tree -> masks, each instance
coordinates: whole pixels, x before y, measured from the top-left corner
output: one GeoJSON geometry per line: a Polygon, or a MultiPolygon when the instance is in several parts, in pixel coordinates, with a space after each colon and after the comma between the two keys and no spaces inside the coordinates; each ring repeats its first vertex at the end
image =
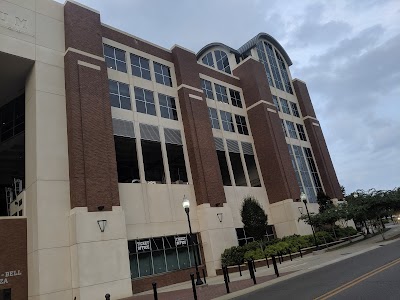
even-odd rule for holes
{"type": "Polygon", "coordinates": [[[256,240],[262,240],[266,234],[267,228],[267,216],[265,212],[258,202],[255,198],[251,196],[247,196],[244,200],[241,210],[241,216],[244,227],[245,233],[251,236],[256,240]]]}
{"type": "Polygon", "coordinates": [[[343,185],[340,185],[341,190],[343,197],[346,197],[346,193],[345,188],[343,185]]]}
{"type": "Polygon", "coordinates": [[[328,196],[323,192],[318,192],[317,197],[317,202],[319,205],[319,212],[322,213],[326,210],[331,208],[334,206],[333,202],[332,202],[330,197],[328,196]]]}

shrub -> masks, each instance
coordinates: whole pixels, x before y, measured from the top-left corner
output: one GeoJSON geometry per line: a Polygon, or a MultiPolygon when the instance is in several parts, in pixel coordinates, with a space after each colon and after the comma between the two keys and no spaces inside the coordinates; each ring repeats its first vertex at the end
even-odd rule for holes
{"type": "Polygon", "coordinates": [[[348,227],[343,228],[336,226],[335,227],[336,234],[338,238],[342,238],[357,234],[357,230],[352,227],[348,226],[348,227]]]}
{"type": "Polygon", "coordinates": [[[333,242],[335,240],[333,236],[329,233],[324,231],[321,231],[316,233],[316,238],[319,245],[327,243],[333,242]]]}
{"type": "Polygon", "coordinates": [[[234,246],[232,247],[224,250],[224,251],[221,256],[221,261],[222,265],[227,266],[241,264],[243,261],[245,250],[243,247],[239,246],[234,246]]]}
{"type": "Polygon", "coordinates": [[[258,260],[259,259],[263,259],[264,257],[264,253],[262,249],[260,248],[255,249],[257,250],[252,250],[248,251],[244,254],[244,258],[245,260],[250,259],[258,260]]]}

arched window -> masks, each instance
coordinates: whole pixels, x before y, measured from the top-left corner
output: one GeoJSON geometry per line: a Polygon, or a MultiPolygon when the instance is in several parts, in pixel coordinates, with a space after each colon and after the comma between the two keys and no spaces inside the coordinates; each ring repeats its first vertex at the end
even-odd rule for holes
{"type": "Polygon", "coordinates": [[[211,67],[214,67],[214,62],[212,52],[207,53],[202,59],[202,62],[207,65],[211,67]]]}
{"type": "Polygon", "coordinates": [[[219,50],[215,50],[214,52],[216,60],[217,68],[220,70],[230,74],[231,72],[228,58],[227,54],[223,51],[219,50]]]}

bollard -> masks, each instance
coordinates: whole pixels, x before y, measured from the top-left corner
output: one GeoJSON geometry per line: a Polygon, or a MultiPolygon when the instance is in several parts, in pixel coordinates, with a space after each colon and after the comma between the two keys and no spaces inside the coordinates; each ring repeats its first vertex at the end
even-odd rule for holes
{"type": "Polygon", "coordinates": [[[242,276],[242,273],[240,264],[238,264],[238,268],[240,276],[242,276]]]}
{"type": "Polygon", "coordinates": [[[226,266],[225,265],[226,274],[228,282],[230,283],[230,279],[228,267],[226,266]]]}
{"type": "Polygon", "coordinates": [[[280,253],[279,251],[277,254],[278,259],[280,264],[282,263],[280,253]]]}
{"type": "Polygon", "coordinates": [[[268,256],[265,256],[265,257],[267,264],[268,269],[270,266],[269,265],[268,256]]]}
{"type": "Polygon", "coordinates": [[[255,263],[253,258],[252,257],[252,261],[254,272],[257,272],[255,263]]]}
{"type": "Polygon", "coordinates": [[[152,283],[153,289],[154,300],[158,300],[157,288],[157,284],[158,283],[154,282],[152,283]]]}
{"type": "Polygon", "coordinates": [[[300,245],[299,247],[299,251],[301,259],[303,257],[300,245]]]}
{"type": "Polygon", "coordinates": [[[284,262],[283,254],[284,253],[280,252],[281,261],[284,262]]]}
{"type": "Polygon", "coordinates": [[[110,294],[107,293],[105,296],[105,298],[106,300],[110,300],[110,294]]]}
{"type": "Polygon", "coordinates": [[[253,266],[253,264],[251,260],[247,260],[248,266],[249,271],[251,279],[253,279],[253,283],[256,284],[256,280],[254,271],[253,266]]]}
{"type": "Polygon", "coordinates": [[[289,256],[291,261],[292,261],[292,257],[291,250],[289,247],[288,252],[289,250],[289,256]]]}
{"type": "Polygon", "coordinates": [[[192,284],[192,288],[193,292],[194,300],[197,300],[197,293],[195,283],[194,276],[193,272],[192,274],[190,274],[192,284]]]}
{"type": "Polygon", "coordinates": [[[208,283],[206,281],[206,277],[204,267],[202,270],[204,282],[204,284],[208,283]]]}
{"type": "Polygon", "coordinates": [[[275,273],[277,277],[279,277],[279,273],[275,257],[276,256],[272,255],[272,260],[274,268],[275,273]]]}
{"type": "Polygon", "coordinates": [[[222,268],[223,271],[224,279],[226,290],[227,293],[230,293],[229,285],[228,281],[225,267],[222,268]]]}

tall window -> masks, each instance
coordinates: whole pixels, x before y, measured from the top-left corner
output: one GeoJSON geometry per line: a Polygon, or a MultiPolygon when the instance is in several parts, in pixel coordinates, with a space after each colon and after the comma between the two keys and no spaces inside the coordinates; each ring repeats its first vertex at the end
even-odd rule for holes
{"type": "Polygon", "coordinates": [[[220,70],[230,74],[231,72],[229,62],[227,55],[224,51],[218,50],[214,51],[214,52],[216,60],[217,68],[220,70]]]}
{"type": "Polygon", "coordinates": [[[173,120],[178,120],[178,116],[175,102],[175,98],[162,94],[158,94],[159,103],[160,107],[161,117],[173,120]]]}
{"type": "Polygon", "coordinates": [[[292,112],[295,117],[300,117],[300,116],[296,103],[292,102],[290,102],[290,107],[291,105],[292,112]]]}
{"type": "Polygon", "coordinates": [[[223,151],[217,150],[217,154],[220,170],[223,183],[224,186],[230,186],[232,185],[229,172],[228,166],[226,158],[225,151],[223,151]]]}
{"type": "Polygon", "coordinates": [[[108,45],[104,44],[104,56],[106,63],[107,67],[116,70],[127,73],[126,60],[125,55],[125,51],[112,47],[108,45]]]}
{"type": "Polygon", "coordinates": [[[304,190],[303,185],[301,180],[299,171],[298,167],[296,163],[295,156],[294,156],[292,148],[290,144],[288,144],[288,149],[291,159],[293,168],[294,168],[296,179],[298,183],[300,191],[303,192],[304,192],[304,190]]]}
{"type": "Polygon", "coordinates": [[[271,45],[268,43],[264,42],[265,47],[267,54],[268,59],[271,66],[272,71],[276,87],[281,90],[284,91],[284,90],[281,77],[279,71],[275,57],[272,45],[271,45]]]}
{"type": "Polygon", "coordinates": [[[114,136],[116,156],[118,176],[118,183],[140,183],[140,178],[138,164],[136,146],[136,142],[135,138],[131,138],[119,136],[114,136]]]}
{"type": "Polygon", "coordinates": [[[138,112],[147,114],[156,116],[155,104],[153,94],[153,92],[151,91],[136,87],[134,89],[136,103],[136,107],[138,112]]]}
{"type": "Polygon", "coordinates": [[[290,114],[290,109],[288,103],[288,101],[282,98],[279,98],[281,103],[282,111],[285,113],[290,115],[291,113],[290,114]]]}
{"type": "Polygon", "coordinates": [[[142,139],[141,143],[142,145],[142,149],[143,161],[145,173],[145,179],[147,182],[160,183],[165,183],[164,167],[162,153],[161,146],[160,142],[144,140],[142,139]]]}
{"type": "Polygon", "coordinates": [[[277,97],[278,96],[272,95],[273,100],[274,104],[276,107],[279,112],[280,110],[280,108],[279,103],[277,97]]]}
{"type": "Polygon", "coordinates": [[[244,116],[239,115],[235,115],[236,122],[237,128],[239,134],[248,135],[249,135],[247,126],[246,119],[244,116]]]}
{"type": "Polygon", "coordinates": [[[211,67],[214,67],[214,62],[212,52],[207,53],[202,59],[202,62],[207,65],[211,67]]]}
{"type": "Polygon", "coordinates": [[[241,93],[235,90],[229,89],[230,93],[231,101],[232,105],[238,107],[242,108],[242,104],[240,94],[241,93]]]}
{"type": "Polygon", "coordinates": [[[228,103],[229,103],[227,95],[226,87],[222,86],[218,84],[215,84],[215,88],[217,100],[221,102],[228,103]]]}
{"type": "Polygon", "coordinates": [[[286,120],[286,124],[289,132],[289,136],[294,139],[298,139],[297,133],[294,126],[294,123],[290,121],[286,120]]]}
{"type": "Polygon", "coordinates": [[[241,142],[244,155],[244,157],[247,169],[250,182],[251,186],[254,187],[261,187],[261,184],[256,164],[252,145],[251,143],[243,142],[241,142]]]}
{"type": "Polygon", "coordinates": [[[232,169],[235,181],[236,186],[247,186],[247,184],[245,175],[242,162],[240,155],[240,153],[232,152],[230,150],[229,155],[232,169]]]}
{"type": "Polygon", "coordinates": [[[212,83],[211,82],[204,79],[201,79],[202,84],[202,88],[204,93],[206,97],[206,98],[210,99],[214,99],[212,87],[212,83]]]}
{"type": "Polygon", "coordinates": [[[281,119],[282,128],[286,137],[288,137],[287,131],[285,126],[284,121],[285,120],[281,119]]]}
{"type": "Polygon", "coordinates": [[[265,52],[263,44],[261,41],[257,42],[257,47],[256,45],[258,56],[260,61],[263,65],[266,73],[269,85],[274,87],[274,86],[270,70],[265,52]]]}
{"type": "Polygon", "coordinates": [[[129,85],[127,84],[111,80],[109,80],[109,90],[110,100],[111,106],[124,109],[131,110],[131,103],[130,98],[129,85]]]}
{"type": "Polygon", "coordinates": [[[308,199],[311,203],[315,203],[316,201],[316,196],[307,166],[304,157],[301,147],[294,145],[293,146],[294,153],[297,162],[304,186],[308,199]]]}
{"type": "Polygon", "coordinates": [[[293,94],[293,92],[289,78],[285,63],[283,59],[277,51],[275,49],[276,56],[278,60],[278,63],[282,76],[285,86],[286,92],[292,94],[293,94]]]}
{"type": "Polygon", "coordinates": [[[234,126],[232,118],[232,114],[228,112],[220,110],[221,119],[223,127],[224,130],[227,131],[231,132],[235,132],[234,126]]]}
{"type": "Polygon", "coordinates": [[[139,55],[130,54],[132,73],[132,75],[143,78],[149,80],[151,80],[150,70],[149,61],[148,59],[138,56],[139,55]]]}
{"type": "MultiPolygon", "coordinates": [[[[171,236],[157,237],[128,241],[129,256],[131,273],[131,279],[136,278],[183,269],[189,268],[195,266],[195,252],[199,253],[197,234],[194,234],[193,237],[186,235],[175,235],[171,236]],[[193,245],[190,241],[191,237],[193,240],[193,245]]],[[[199,257],[200,264],[202,260],[201,257],[199,257]]]]}
{"type": "Polygon", "coordinates": [[[303,125],[299,124],[296,123],[297,130],[299,134],[300,139],[304,141],[307,141],[306,135],[304,129],[303,125]]]}
{"type": "Polygon", "coordinates": [[[2,142],[9,139],[25,130],[25,94],[24,94],[11,101],[6,104],[0,108],[0,141],[2,142]]]}
{"type": "Polygon", "coordinates": [[[312,153],[310,148],[308,148],[304,147],[303,149],[305,154],[306,160],[307,158],[309,168],[311,172],[312,177],[314,182],[314,186],[315,186],[317,192],[323,192],[323,191],[320,179],[313,157],[312,153]]]}
{"type": "Polygon", "coordinates": [[[211,122],[212,128],[219,129],[220,129],[219,118],[218,119],[218,114],[216,109],[211,107],[208,107],[210,120],[211,122]]]}
{"type": "Polygon", "coordinates": [[[183,149],[182,145],[173,144],[166,141],[166,147],[168,159],[170,175],[171,179],[171,183],[178,184],[187,183],[188,181],[185,162],[183,149]]]}
{"type": "Polygon", "coordinates": [[[162,64],[154,62],[154,70],[155,74],[156,82],[167,86],[172,86],[172,82],[170,68],[162,64]]]}

